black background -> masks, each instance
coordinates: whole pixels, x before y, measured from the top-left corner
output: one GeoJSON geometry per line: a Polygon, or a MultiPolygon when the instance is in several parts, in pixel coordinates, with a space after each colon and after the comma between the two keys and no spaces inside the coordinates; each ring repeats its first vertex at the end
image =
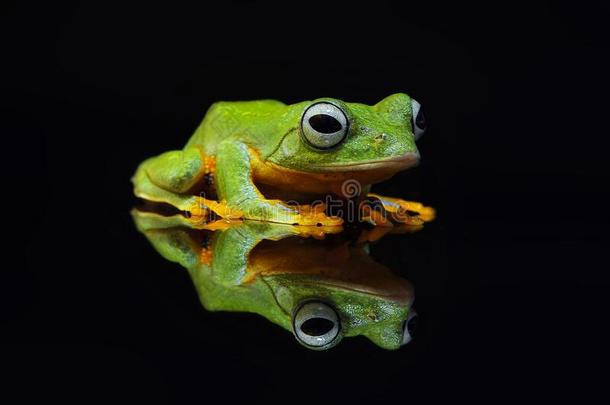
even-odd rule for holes
{"type": "Polygon", "coordinates": [[[4,231],[16,248],[5,245],[2,278],[2,365],[11,377],[1,384],[21,396],[183,401],[240,400],[362,402],[417,399],[482,400],[571,398],[581,400],[596,396],[607,375],[603,370],[606,335],[608,188],[607,162],[608,32],[609,7],[602,2],[475,4],[377,1],[364,5],[342,2],[273,3],[229,2],[213,6],[88,3],[46,4],[17,3],[2,6],[2,115],[4,231]],[[423,104],[431,127],[419,143],[423,164],[378,186],[376,191],[424,201],[438,208],[439,218],[421,233],[405,237],[391,237],[373,247],[373,256],[414,282],[422,322],[417,339],[398,352],[385,352],[362,338],[347,339],[329,352],[315,353],[300,347],[291,335],[256,315],[205,312],[185,271],[159,257],[135,229],[127,212],[134,203],[129,177],[145,157],[182,147],[213,101],[271,98],[290,103],[325,96],[371,104],[399,90],[410,94],[423,104]]]}

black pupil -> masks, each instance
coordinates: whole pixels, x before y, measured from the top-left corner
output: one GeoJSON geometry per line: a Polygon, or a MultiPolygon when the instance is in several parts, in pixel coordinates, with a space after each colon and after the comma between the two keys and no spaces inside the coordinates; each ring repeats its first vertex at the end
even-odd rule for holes
{"type": "Polygon", "coordinates": [[[421,129],[425,129],[426,127],[426,123],[424,114],[422,109],[420,107],[420,110],[419,110],[416,118],[415,121],[416,126],[421,129]]]}
{"type": "Polygon", "coordinates": [[[333,328],[334,324],[333,322],[327,319],[323,318],[312,318],[305,321],[301,326],[301,331],[306,334],[310,336],[320,336],[325,334],[329,332],[333,328]]]}
{"type": "Polygon", "coordinates": [[[407,329],[410,335],[413,336],[417,328],[418,318],[417,314],[416,316],[415,314],[407,323],[407,329]]]}
{"type": "Polygon", "coordinates": [[[336,132],[342,129],[341,123],[335,118],[329,115],[325,114],[319,114],[309,117],[309,123],[312,128],[318,132],[328,134],[336,132]]]}

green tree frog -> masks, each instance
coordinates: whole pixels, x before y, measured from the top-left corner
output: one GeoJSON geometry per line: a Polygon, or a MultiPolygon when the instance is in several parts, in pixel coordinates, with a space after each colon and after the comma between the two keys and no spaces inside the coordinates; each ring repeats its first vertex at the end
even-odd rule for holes
{"type": "Polygon", "coordinates": [[[310,349],[323,350],[334,346],[344,337],[362,335],[384,349],[396,349],[411,341],[417,315],[413,308],[414,292],[411,284],[368,256],[367,243],[354,243],[341,232],[342,227],[332,226],[313,227],[256,221],[233,221],[219,220],[196,227],[183,215],[162,216],[155,213],[133,210],[132,214],[138,228],[162,256],[185,267],[189,272],[204,307],[211,311],[239,311],[257,313],[294,334],[298,342],[310,349]]]}
{"type": "Polygon", "coordinates": [[[344,102],[333,98],[325,98],[288,105],[274,100],[235,102],[217,102],[210,107],[203,120],[183,149],[167,152],[142,162],[132,179],[135,195],[149,201],[167,203],[190,213],[193,219],[206,217],[209,210],[227,219],[241,218],[290,224],[331,226],[342,224],[342,218],[327,215],[324,210],[287,203],[286,201],[311,202],[323,195],[346,196],[345,181],[357,182],[359,194],[377,199],[390,213],[400,209],[417,213],[422,221],[432,220],[435,211],[418,203],[369,194],[370,185],[388,179],[397,172],[418,164],[420,157],[415,143],[425,129],[424,117],[419,103],[403,92],[389,96],[374,105],[344,102]]]}

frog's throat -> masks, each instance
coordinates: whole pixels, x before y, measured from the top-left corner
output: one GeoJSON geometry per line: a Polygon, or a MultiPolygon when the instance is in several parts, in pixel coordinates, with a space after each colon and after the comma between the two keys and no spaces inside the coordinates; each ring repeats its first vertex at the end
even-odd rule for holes
{"type": "Polygon", "coordinates": [[[257,151],[250,149],[251,162],[255,180],[264,184],[282,187],[286,189],[302,192],[315,192],[319,193],[331,191],[337,193],[341,190],[341,185],[347,180],[356,180],[363,185],[373,184],[387,180],[398,172],[419,164],[419,153],[410,152],[400,156],[379,160],[363,161],[353,164],[339,164],[315,165],[308,167],[307,171],[283,167],[262,158],[257,151]]]}

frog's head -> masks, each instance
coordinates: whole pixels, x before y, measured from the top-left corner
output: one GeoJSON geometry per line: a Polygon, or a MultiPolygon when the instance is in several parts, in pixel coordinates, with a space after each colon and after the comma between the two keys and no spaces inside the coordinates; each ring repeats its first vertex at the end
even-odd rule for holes
{"type": "Polygon", "coordinates": [[[325,277],[297,276],[275,276],[266,278],[266,283],[273,288],[277,302],[290,316],[288,329],[292,331],[298,342],[311,349],[324,350],[335,346],[345,336],[365,336],[380,347],[387,349],[397,349],[410,341],[416,323],[416,314],[412,306],[414,296],[412,286],[404,279],[392,287],[377,288],[369,282],[362,284],[356,282],[325,277]]]}
{"type": "Polygon", "coordinates": [[[379,346],[386,349],[397,349],[410,341],[416,323],[416,314],[413,308],[414,293],[411,283],[393,273],[386,267],[374,261],[362,248],[342,246],[330,249],[323,245],[312,244],[298,241],[277,244],[266,252],[254,253],[250,258],[255,268],[264,263],[265,273],[258,276],[273,296],[262,314],[292,332],[300,344],[315,350],[323,350],[335,346],[342,338],[363,335],[379,346]],[[279,307],[279,311],[270,309],[275,306],[279,307]]]}
{"type": "Polygon", "coordinates": [[[372,106],[356,103],[349,103],[331,98],[324,98],[287,106],[288,111],[282,116],[286,129],[279,145],[267,159],[272,162],[281,166],[304,171],[321,172],[365,172],[376,171],[394,173],[419,163],[419,153],[415,142],[422,135],[425,128],[424,116],[419,103],[403,92],[389,96],[372,106]]]}

